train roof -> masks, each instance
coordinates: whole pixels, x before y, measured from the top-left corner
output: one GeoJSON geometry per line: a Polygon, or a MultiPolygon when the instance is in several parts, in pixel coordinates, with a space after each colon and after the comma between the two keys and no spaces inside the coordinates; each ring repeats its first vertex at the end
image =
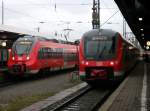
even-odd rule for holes
{"type": "Polygon", "coordinates": [[[119,33],[110,29],[99,29],[101,30],[97,29],[92,29],[94,30],[91,30],[87,32],[82,36],[85,37],[90,37],[100,35],[104,35],[109,37],[113,37],[116,33],[119,33]]]}
{"type": "MultiPolygon", "coordinates": [[[[87,38],[99,35],[103,35],[109,37],[113,37],[116,35],[114,34],[119,34],[119,32],[115,31],[114,31],[111,29],[94,29],[89,31],[85,33],[84,32],[83,38],[87,38]]],[[[127,42],[131,45],[137,48],[134,44],[122,37],[123,40],[127,42]]]]}
{"type": "Polygon", "coordinates": [[[66,44],[75,45],[73,44],[75,43],[66,41],[62,41],[55,39],[49,39],[44,37],[36,36],[24,36],[22,37],[21,37],[17,40],[24,40],[26,38],[29,40],[35,41],[36,40],[43,41],[47,41],[45,42],[50,41],[56,43],[66,44]]]}

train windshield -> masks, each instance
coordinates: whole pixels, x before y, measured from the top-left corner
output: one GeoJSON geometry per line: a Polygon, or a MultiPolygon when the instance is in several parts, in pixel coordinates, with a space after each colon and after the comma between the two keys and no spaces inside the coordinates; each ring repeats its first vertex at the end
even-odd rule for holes
{"type": "Polygon", "coordinates": [[[16,54],[17,53],[18,55],[29,54],[30,51],[33,43],[32,41],[17,41],[13,48],[16,54]]]}
{"type": "Polygon", "coordinates": [[[91,60],[100,60],[113,59],[116,55],[116,39],[117,41],[116,37],[111,37],[104,36],[100,37],[94,37],[86,38],[84,41],[84,51],[86,59],[91,60]]]}

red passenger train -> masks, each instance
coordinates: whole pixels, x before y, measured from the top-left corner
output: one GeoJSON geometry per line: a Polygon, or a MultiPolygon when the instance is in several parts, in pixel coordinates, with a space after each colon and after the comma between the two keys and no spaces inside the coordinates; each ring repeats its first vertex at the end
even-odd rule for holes
{"type": "Polygon", "coordinates": [[[56,70],[61,69],[74,67],[78,65],[77,52],[77,46],[69,44],[56,43],[56,42],[48,40],[49,39],[44,38],[28,36],[26,36],[19,38],[13,45],[11,55],[8,61],[8,68],[11,74],[23,76],[26,74],[35,74],[41,71],[56,70]]]}
{"type": "Polygon", "coordinates": [[[83,35],[83,36],[80,42],[79,49],[79,70],[80,68],[79,74],[81,79],[89,83],[91,82],[105,80],[116,80],[122,78],[127,70],[129,70],[135,63],[137,59],[138,53],[138,49],[122,38],[120,34],[119,33],[108,29],[104,29],[98,30],[99,29],[96,29],[89,31],[83,35]]]}

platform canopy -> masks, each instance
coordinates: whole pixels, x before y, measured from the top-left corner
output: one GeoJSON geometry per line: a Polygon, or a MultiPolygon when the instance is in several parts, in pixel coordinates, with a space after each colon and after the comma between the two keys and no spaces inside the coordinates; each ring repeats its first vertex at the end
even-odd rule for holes
{"type": "Polygon", "coordinates": [[[25,35],[29,35],[33,36],[37,37],[35,36],[40,37],[46,37],[47,39],[47,37],[51,38],[50,35],[48,35],[32,31],[24,30],[26,29],[21,29],[11,26],[4,25],[0,25],[0,49],[3,48],[11,48],[12,45],[14,41],[20,37],[24,36],[25,35]]]}
{"type": "Polygon", "coordinates": [[[39,36],[44,37],[48,37],[51,35],[42,34],[37,32],[29,31],[24,29],[20,29],[12,26],[2,25],[0,25],[0,40],[10,40],[14,41],[15,40],[19,37],[25,35],[39,36]]]}
{"type": "Polygon", "coordinates": [[[150,47],[146,45],[147,41],[150,41],[150,13],[149,0],[114,0],[118,6],[126,20],[130,27],[133,32],[140,43],[143,49],[148,50],[150,50],[150,47]]]}

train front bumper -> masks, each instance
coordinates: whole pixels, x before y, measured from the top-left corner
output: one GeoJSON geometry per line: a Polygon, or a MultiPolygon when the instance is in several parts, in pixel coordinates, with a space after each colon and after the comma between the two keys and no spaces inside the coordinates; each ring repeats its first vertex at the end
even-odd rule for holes
{"type": "Polygon", "coordinates": [[[9,67],[9,72],[15,75],[24,74],[35,74],[39,72],[39,70],[37,69],[32,68],[31,66],[27,66],[26,64],[14,64],[16,65],[12,65],[10,69],[9,67]]]}

